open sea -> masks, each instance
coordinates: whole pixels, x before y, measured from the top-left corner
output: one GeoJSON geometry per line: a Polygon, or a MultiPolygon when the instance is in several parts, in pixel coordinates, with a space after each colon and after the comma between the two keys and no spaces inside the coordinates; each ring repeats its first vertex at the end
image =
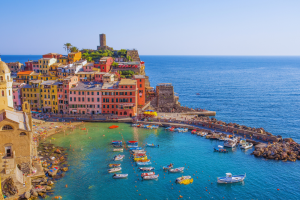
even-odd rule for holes
{"type": "MultiPolygon", "coordinates": [[[[78,129],[68,135],[61,133],[53,136],[52,143],[68,148],[70,169],[66,176],[55,184],[55,194],[67,199],[178,199],[180,194],[185,199],[300,199],[300,166],[299,161],[293,162],[269,161],[249,155],[253,150],[243,151],[238,148],[226,154],[214,153],[212,148],[223,143],[206,139],[187,133],[177,133],[167,132],[163,129],[149,130],[133,128],[128,124],[119,124],[119,129],[109,130],[110,123],[90,123],[85,125],[89,130],[88,135],[83,131],[78,129]],[[112,140],[138,140],[140,144],[151,143],[159,144],[161,148],[145,148],[155,168],[155,173],[160,174],[158,181],[141,181],[140,174],[132,160],[128,151],[124,151],[125,158],[122,162],[122,173],[129,173],[128,179],[120,180],[112,179],[112,175],[107,173],[107,164],[115,162],[111,159],[118,153],[113,152],[110,144],[112,140]],[[217,177],[224,176],[227,171],[236,174],[248,174],[243,183],[222,185],[216,183],[217,177]],[[172,162],[177,167],[186,167],[184,174],[169,174],[162,171],[161,166],[166,165],[172,162]],[[189,185],[175,185],[175,179],[182,175],[191,175],[195,181],[189,185]],[[63,187],[68,183],[68,188],[63,187]]],[[[150,78],[151,86],[155,87],[158,83],[172,83],[175,91],[179,94],[181,104],[195,108],[203,108],[217,112],[216,118],[226,122],[231,122],[253,127],[263,127],[266,131],[285,137],[290,137],[299,142],[300,96],[300,57],[272,57],[194,56],[141,56],[146,66],[146,73],[150,78]]],[[[1,59],[5,62],[19,61],[23,63],[29,59],[38,59],[42,56],[7,56],[3,55],[1,59]]]]}

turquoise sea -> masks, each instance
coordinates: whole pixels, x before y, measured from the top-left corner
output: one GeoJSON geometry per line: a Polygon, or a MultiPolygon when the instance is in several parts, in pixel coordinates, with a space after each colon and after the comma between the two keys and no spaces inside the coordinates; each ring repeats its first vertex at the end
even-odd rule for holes
{"type": "MultiPolygon", "coordinates": [[[[107,128],[112,124],[91,123],[86,125],[89,130],[88,137],[82,130],[77,130],[70,135],[56,134],[53,142],[58,145],[70,148],[69,155],[70,170],[63,179],[57,181],[55,188],[55,195],[59,195],[66,199],[178,199],[180,194],[185,199],[233,199],[300,199],[299,171],[300,167],[299,161],[293,162],[267,161],[250,155],[251,150],[245,151],[237,149],[227,154],[214,153],[213,148],[220,142],[207,140],[189,133],[174,133],[166,132],[162,129],[156,130],[148,130],[133,128],[128,124],[119,124],[120,128],[112,131],[107,128]],[[156,171],[160,176],[158,181],[142,181],[138,179],[140,174],[129,158],[129,153],[125,151],[126,158],[122,163],[122,173],[128,173],[130,178],[123,180],[115,180],[107,172],[107,164],[112,162],[112,158],[116,153],[112,152],[111,141],[121,139],[123,135],[125,140],[138,140],[142,145],[148,142],[160,144],[160,148],[147,149],[156,171]],[[183,166],[188,169],[183,174],[188,175],[193,175],[194,183],[190,185],[175,185],[174,180],[182,174],[167,174],[162,171],[161,166],[173,162],[177,168],[183,166]],[[235,174],[248,173],[244,183],[229,185],[220,185],[216,183],[216,177],[225,175],[226,171],[235,174]],[[68,183],[68,188],[63,187],[68,183]]],[[[300,143],[299,128],[300,111],[299,107],[300,101],[300,57],[262,57],[198,56],[140,56],[146,64],[146,73],[150,77],[151,87],[164,82],[173,84],[175,92],[179,93],[181,104],[197,108],[203,108],[217,112],[216,118],[228,122],[234,122],[253,127],[261,127],[274,134],[292,138],[300,143]]],[[[2,56],[2,60],[6,62],[18,61],[23,62],[29,59],[37,59],[42,56],[2,56]]]]}

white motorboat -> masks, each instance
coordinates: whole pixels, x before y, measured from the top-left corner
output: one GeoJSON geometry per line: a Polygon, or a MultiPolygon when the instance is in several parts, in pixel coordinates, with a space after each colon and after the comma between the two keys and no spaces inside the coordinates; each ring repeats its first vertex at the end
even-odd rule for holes
{"type": "Polygon", "coordinates": [[[245,142],[247,143],[245,143],[241,146],[239,147],[242,149],[249,149],[253,147],[253,144],[251,143],[245,142]]]}
{"type": "Polygon", "coordinates": [[[234,139],[228,139],[228,140],[224,142],[224,147],[232,148],[236,146],[237,142],[236,138],[232,138],[234,139]]]}
{"type": "Polygon", "coordinates": [[[208,134],[206,132],[202,132],[201,131],[200,136],[204,137],[208,134]]]}
{"type": "Polygon", "coordinates": [[[139,167],[139,170],[144,171],[150,171],[156,169],[153,167],[139,167]]]}
{"type": "Polygon", "coordinates": [[[146,153],[146,151],[144,150],[132,150],[133,153],[146,153]]]}
{"type": "Polygon", "coordinates": [[[155,175],[155,172],[149,172],[147,173],[143,173],[142,172],[141,177],[148,176],[155,175]]]}
{"type": "Polygon", "coordinates": [[[184,171],[184,167],[178,167],[180,168],[169,169],[169,172],[174,173],[183,172],[184,171]]]}
{"type": "Polygon", "coordinates": [[[121,179],[129,177],[128,176],[128,174],[114,174],[113,177],[115,179],[121,179]]]}
{"type": "Polygon", "coordinates": [[[123,148],[119,149],[113,149],[114,152],[123,152],[123,148]]]}
{"type": "Polygon", "coordinates": [[[126,156],[124,155],[118,155],[114,157],[114,159],[115,161],[120,160],[121,160],[126,156]]]}
{"type": "Polygon", "coordinates": [[[131,148],[138,147],[138,145],[127,145],[128,148],[131,148]]]}
{"type": "Polygon", "coordinates": [[[122,168],[120,167],[115,167],[117,168],[112,168],[108,170],[109,173],[113,173],[116,172],[121,171],[122,168]]]}
{"type": "Polygon", "coordinates": [[[142,166],[150,165],[153,164],[149,161],[147,162],[136,162],[136,164],[142,166]]]}
{"type": "Polygon", "coordinates": [[[145,176],[144,175],[143,180],[149,180],[158,179],[159,175],[151,175],[149,176],[145,176]]]}
{"type": "Polygon", "coordinates": [[[187,179],[191,179],[191,176],[183,176],[178,178],[177,177],[176,182],[180,182],[187,179]]]}
{"type": "Polygon", "coordinates": [[[218,177],[217,180],[218,183],[234,183],[243,181],[246,177],[246,174],[242,175],[233,175],[230,173],[226,173],[226,177],[218,177]]]}

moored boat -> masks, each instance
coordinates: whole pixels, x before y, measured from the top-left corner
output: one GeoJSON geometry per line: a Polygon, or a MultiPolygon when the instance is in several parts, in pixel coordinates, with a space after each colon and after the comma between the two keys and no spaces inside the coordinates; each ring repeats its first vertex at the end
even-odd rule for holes
{"type": "Polygon", "coordinates": [[[149,162],[136,162],[136,164],[142,166],[151,165],[153,163],[149,162]]]}
{"type": "Polygon", "coordinates": [[[138,145],[127,145],[128,148],[133,148],[138,147],[138,145]]]}
{"type": "Polygon", "coordinates": [[[154,167],[139,167],[139,170],[144,171],[151,171],[155,169],[154,167]]]}
{"type": "Polygon", "coordinates": [[[132,150],[133,153],[146,153],[146,151],[144,150],[132,150]]]}
{"type": "Polygon", "coordinates": [[[148,159],[146,155],[145,157],[135,158],[134,157],[134,161],[138,162],[142,160],[147,160],[148,159]]]}
{"type": "Polygon", "coordinates": [[[116,171],[121,171],[122,168],[120,167],[115,167],[117,168],[112,168],[108,170],[109,173],[118,172],[116,171]]]}
{"type": "Polygon", "coordinates": [[[142,177],[146,176],[155,175],[155,172],[148,172],[146,173],[142,173],[141,176],[142,177]]]}
{"type": "Polygon", "coordinates": [[[122,144],[122,141],[112,141],[112,144],[117,144],[118,145],[122,144]]]}
{"type": "Polygon", "coordinates": [[[247,143],[245,143],[241,146],[239,147],[242,149],[249,149],[253,147],[253,144],[251,143],[245,142],[247,143]]]}
{"type": "Polygon", "coordinates": [[[122,147],[122,144],[114,144],[113,147],[117,148],[122,147]]]}
{"type": "Polygon", "coordinates": [[[192,134],[196,134],[197,132],[197,130],[195,129],[191,131],[192,134]]]}
{"type": "Polygon", "coordinates": [[[179,183],[184,180],[191,179],[191,176],[182,176],[178,178],[177,178],[175,182],[179,183]]]}
{"type": "Polygon", "coordinates": [[[184,171],[184,167],[178,167],[180,168],[169,169],[169,172],[174,173],[183,172],[184,171]]]}
{"type": "Polygon", "coordinates": [[[127,144],[138,144],[138,141],[127,141],[127,144]]]}
{"type": "Polygon", "coordinates": [[[115,161],[120,160],[121,160],[126,156],[124,155],[118,155],[114,157],[114,159],[115,161]]]}
{"type": "Polygon", "coordinates": [[[120,167],[122,165],[120,164],[109,164],[108,166],[111,168],[120,167]]]}
{"type": "Polygon", "coordinates": [[[114,152],[123,152],[123,149],[113,149],[114,152]]]}
{"type": "Polygon", "coordinates": [[[129,177],[128,176],[128,174],[114,174],[113,177],[115,179],[121,179],[129,177]]]}
{"type": "Polygon", "coordinates": [[[234,138],[232,139],[228,139],[228,140],[224,142],[224,147],[232,148],[236,146],[237,142],[238,141],[234,138]]]}
{"type": "Polygon", "coordinates": [[[147,147],[159,147],[159,145],[149,144],[147,144],[147,147]]]}
{"type": "Polygon", "coordinates": [[[217,152],[223,153],[227,153],[229,152],[225,149],[224,148],[224,147],[220,145],[219,144],[217,148],[214,148],[214,151],[217,152]]]}
{"type": "Polygon", "coordinates": [[[207,135],[207,133],[205,132],[201,132],[200,135],[201,136],[203,137],[207,135]]]}
{"type": "Polygon", "coordinates": [[[168,170],[172,168],[173,168],[173,164],[171,163],[170,165],[164,166],[163,167],[164,170],[168,170]]]}
{"type": "Polygon", "coordinates": [[[143,148],[139,147],[132,147],[128,149],[132,150],[141,150],[143,148]]]}
{"type": "Polygon", "coordinates": [[[113,125],[108,128],[110,129],[114,129],[120,127],[116,125],[113,125]]]}
{"type": "Polygon", "coordinates": [[[226,176],[224,177],[218,177],[217,180],[218,183],[234,183],[243,181],[246,177],[246,174],[242,175],[233,175],[230,173],[226,173],[226,176]]]}
{"type": "Polygon", "coordinates": [[[159,175],[152,175],[150,176],[145,176],[144,175],[143,180],[149,180],[158,179],[159,175]]]}

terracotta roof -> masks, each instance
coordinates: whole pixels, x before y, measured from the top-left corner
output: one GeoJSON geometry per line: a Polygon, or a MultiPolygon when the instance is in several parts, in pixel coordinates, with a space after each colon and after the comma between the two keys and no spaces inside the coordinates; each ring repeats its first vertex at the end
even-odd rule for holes
{"type": "Polygon", "coordinates": [[[21,71],[23,72],[18,72],[17,75],[29,75],[35,71],[21,71]]]}

